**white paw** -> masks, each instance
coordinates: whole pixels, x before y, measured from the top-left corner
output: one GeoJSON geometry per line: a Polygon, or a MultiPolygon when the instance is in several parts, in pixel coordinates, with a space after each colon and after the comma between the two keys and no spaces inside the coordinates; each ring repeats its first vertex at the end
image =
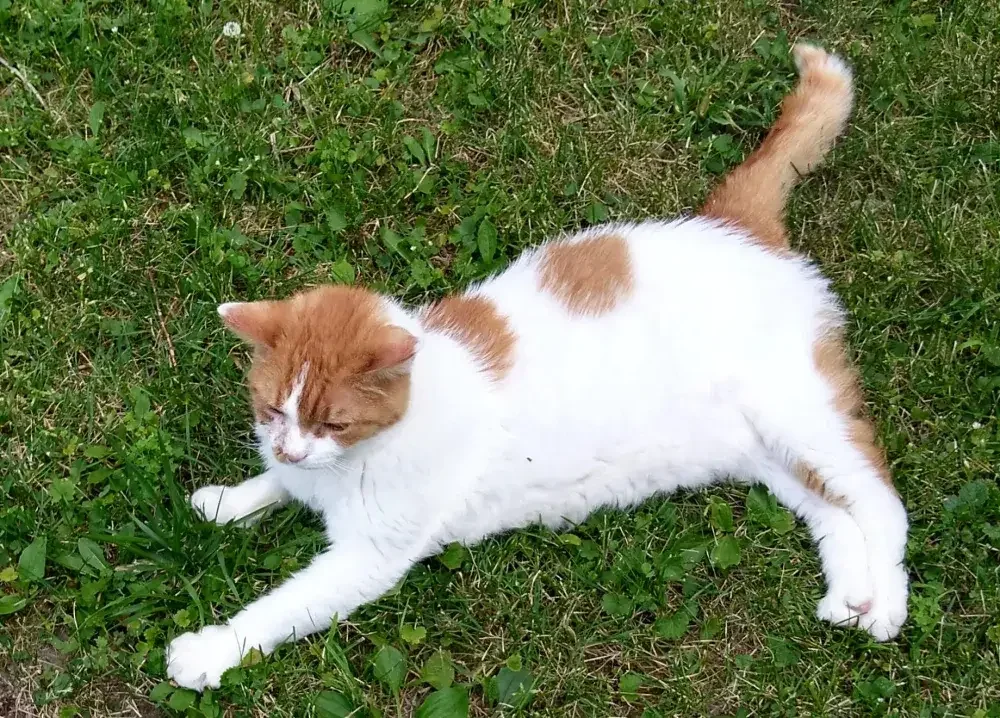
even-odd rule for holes
{"type": "Polygon", "coordinates": [[[831,586],[827,593],[817,606],[817,616],[822,620],[827,621],[836,626],[857,626],[862,616],[872,608],[872,597],[874,593],[872,584],[866,569],[863,573],[859,572],[831,586]]]}
{"type": "Polygon", "coordinates": [[[887,641],[897,636],[907,616],[907,574],[900,565],[881,571],[869,584],[868,579],[834,585],[820,602],[817,608],[817,617],[836,626],[857,626],[863,628],[877,641],[887,641]]]}
{"type": "Polygon", "coordinates": [[[254,513],[253,507],[248,507],[236,499],[237,493],[237,488],[213,485],[201,488],[193,494],[190,501],[193,508],[202,518],[223,525],[236,521],[240,526],[248,526],[256,522],[260,517],[259,513],[254,513]]]}
{"type": "Polygon", "coordinates": [[[228,669],[239,664],[242,657],[243,648],[240,638],[231,626],[226,625],[206,626],[196,633],[186,633],[174,639],[169,645],[166,652],[167,676],[180,686],[200,691],[206,688],[219,688],[222,674],[228,669]]]}
{"type": "Polygon", "coordinates": [[[898,564],[885,569],[879,573],[872,609],[860,619],[860,626],[868,631],[876,641],[887,641],[897,637],[907,617],[908,576],[904,567],[898,564]]]}

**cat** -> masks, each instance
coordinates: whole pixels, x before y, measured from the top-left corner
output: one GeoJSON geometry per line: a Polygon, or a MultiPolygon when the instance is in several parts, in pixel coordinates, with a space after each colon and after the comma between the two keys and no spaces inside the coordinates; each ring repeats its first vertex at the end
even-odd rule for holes
{"type": "Polygon", "coordinates": [[[879,641],[895,638],[906,618],[908,579],[903,563],[908,519],[864,411],[859,383],[844,349],[841,307],[815,266],[789,248],[782,213],[791,187],[820,162],[843,130],[854,102],[852,73],[841,59],[814,46],[798,43],[793,51],[800,79],[762,145],[713,190],[697,217],[595,227],[526,252],[504,272],[463,293],[415,310],[362,288],[324,285],[284,300],[224,304],[218,308],[224,324],[254,348],[248,379],[265,472],[235,487],[209,486],[195,492],[190,503],[207,520],[248,523],[293,498],[322,514],[331,546],[304,569],[224,623],[175,637],[167,649],[167,673],[177,684],[198,690],[219,686],[221,675],[253,647],[266,654],[282,643],[320,631],[391,589],[413,565],[453,541],[468,543],[536,522],[558,529],[581,521],[599,506],[626,507],[674,489],[706,486],[726,478],[762,483],[803,520],[817,543],[828,591],[816,609],[818,617],[837,625],[861,626],[879,641]]]}

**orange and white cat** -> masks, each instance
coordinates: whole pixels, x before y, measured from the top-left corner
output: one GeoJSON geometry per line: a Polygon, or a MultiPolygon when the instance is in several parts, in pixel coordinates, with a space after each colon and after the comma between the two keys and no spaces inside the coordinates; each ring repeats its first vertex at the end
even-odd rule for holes
{"type": "Polygon", "coordinates": [[[807,524],[818,545],[828,589],[817,616],[838,625],[859,625],[880,641],[896,636],[907,614],[906,512],[892,484],[842,344],[842,308],[815,266],[789,248],[782,216],[789,189],[820,162],[846,124],[852,105],[852,74],[840,59],[810,45],[793,50],[801,78],[762,146],[718,185],[697,217],[597,227],[528,251],[507,270],[464,293],[416,310],[364,289],[327,286],[280,301],[223,304],[219,310],[226,325],[255,348],[249,383],[266,472],[235,487],[206,486],[191,497],[195,511],[219,522],[254,520],[267,509],[294,499],[322,513],[331,546],[307,567],[224,623],[176,637],[167,650],[167,673],[177,684],[197,689],[219,685],[221,675],[253,647],[267,653],[280,644],[319,631],[390,589],[412,565],[454,540],[468,543],[537,521],[555,528],[579,522],[599,506],[631,506],[655,495],[730,479],[763,483],[807,524]]]}

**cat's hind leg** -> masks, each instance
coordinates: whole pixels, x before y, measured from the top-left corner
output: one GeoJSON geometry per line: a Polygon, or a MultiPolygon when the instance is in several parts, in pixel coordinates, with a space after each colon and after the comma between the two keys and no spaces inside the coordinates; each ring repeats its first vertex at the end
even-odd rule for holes
{"type": "Polygon", "coordinates": [[[856,411],[843,412],[842,396],[831,400],[829,387],[817,380],[812,387],[802,383],[795,395],[772,396],[768,408],[752,421],[769,450],[798,478],[802,486],[833,507],[840,507],[856,524],[864,538],[864,547],[873,589],[868,601],[858,601],[858,595],[851,598],[856,609],[866,609],[858,619],[858,624],[878,640],[889,640],[897,635],[907,615],[908,578],[904,563],[908,524],[905,507],[894,488],[881,451],[874,442],[874,432],[869,422],[856,411]]]}
{"type": "Polygon", "coordinates": [[[803,477],[776,461],[767,462],[757,475],[783,505],[787,507],[806,524],[817,547],[827,585],[827,592],[817,607],[817,617],[838,626],[857,626],[862,616],[872,608],[874,584],[869,565],[866,538],[855,520],[843,507],[832,503],[808,487],[803,477]]]}
{"type": "Polygon", "coordinates": [[[858,621],[876,640],[889,640],[898,634],[907,615],[908,577],[904,562],[908,523],[905,509],[886,474],[879,471],[869,458],[866,450],[857,447],[852,439],[836,431],[826,434],[826,444],[818,437],[807,438],[798,448],[808,472],[816,474],[823,483],[824,493],[844,507],[864,534],[869,568],[873,581],[871,604],[858,621]]]}
{"type": "Polygon", "coordinates": [[[234,487],[215,485],[203,487],[195,492],[191,498],[191,506],[203,518],[220,524],[236,523],[243,526],[248,526],[258,521],[268,508],[276,508],[288,502],[291,498],[272,471],[267,471],[234,487]]]}

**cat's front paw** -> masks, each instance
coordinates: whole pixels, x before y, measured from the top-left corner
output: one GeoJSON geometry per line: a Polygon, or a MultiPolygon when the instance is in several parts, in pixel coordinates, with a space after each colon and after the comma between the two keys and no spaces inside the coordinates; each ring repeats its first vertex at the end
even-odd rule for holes
{"type": "Polygon", "coordinates": [[[190,501],[193,509],[204,519],[223,525],[234,522],[241,526],[248,526],[259,520],[260,514],[254,510],[258,507],[244,505],[238,498],[238,488],[213,485],[201,488],[193,494],[190,501]]]}
{"type": "Polygon", "coordinates": [[[227,670],[239,664],[243,651],[242,640],[231,626],[226,625],[206,626],[196,633],[190,632],[175,638],[169,645],[166,652],[167,676],[181,687],[202,691],[206,688],[219,688],[222,674],[227,670]]]}

